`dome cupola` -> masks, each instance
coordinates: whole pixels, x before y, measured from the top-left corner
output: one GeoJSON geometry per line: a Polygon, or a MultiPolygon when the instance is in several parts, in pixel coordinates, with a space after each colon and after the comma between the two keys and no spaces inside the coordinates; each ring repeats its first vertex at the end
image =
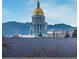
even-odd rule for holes
{"type": "Polygon", "coordinates": [[[40,7],[40,5],[39,0],[38,0],[37,4],[37,8],[35,8],[35,10],[33,12],[34,15],[42,15],[43,13],[43,11],[40,7]]]}

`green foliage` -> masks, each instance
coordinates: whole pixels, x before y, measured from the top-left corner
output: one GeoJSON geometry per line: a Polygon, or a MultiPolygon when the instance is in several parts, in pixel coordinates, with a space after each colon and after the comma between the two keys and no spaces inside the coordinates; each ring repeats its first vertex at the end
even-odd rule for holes
{"type": "Polygon", "coordinates": [[[73,38],[76,38],[77,36],[77,29],[75,30],[74,31],[72,35],[73,38]]]}
{"type": "Polygon", "coordinates": [[[67,30],[65,37],[66,38],[68,38],[70,36],[68,31],[67,30]]]}

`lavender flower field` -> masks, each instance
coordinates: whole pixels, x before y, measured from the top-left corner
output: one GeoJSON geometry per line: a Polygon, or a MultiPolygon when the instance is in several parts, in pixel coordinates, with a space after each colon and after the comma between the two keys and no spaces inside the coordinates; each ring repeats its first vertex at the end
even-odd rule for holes
{"type": "Polygon", "coordinates": [[[2,48],[3,52],[2,50],[2,56],[5,57],[76,57],[77,55],[77,38],[65,38],[59,39],[53,38],[55,39],[49,38],[33,38],[35,39],[31,38],[25,38],[21,39],[19,38],[17,39],[3,39],[3,50],[2,48]]]}

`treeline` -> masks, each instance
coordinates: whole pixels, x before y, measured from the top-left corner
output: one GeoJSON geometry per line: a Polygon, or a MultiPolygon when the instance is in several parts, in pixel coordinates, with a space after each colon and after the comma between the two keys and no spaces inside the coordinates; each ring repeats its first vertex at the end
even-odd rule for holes
{"type": "MultiPolygon", "coordinates": [[[[72,34],[72,37],[75,38],[77,37],[77,29],[75,29],[72,34]]],[[[70,35],[68,31],[67,30],[65,37],[66,38],[70,37],[70,35]]]]}

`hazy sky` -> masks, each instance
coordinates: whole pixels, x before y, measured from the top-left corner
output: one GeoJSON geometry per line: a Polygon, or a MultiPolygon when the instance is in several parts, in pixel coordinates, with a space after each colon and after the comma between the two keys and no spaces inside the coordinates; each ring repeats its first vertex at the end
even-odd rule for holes
{"type": "MultiPolygon", "coordinates": [[[[63,23],[74,26],[78,26],[76,24],[77,19],[76,21],[77,17],[76,19],[77,15],[75,14],[77,14],[76,11],[77,7],[76,4],[77,4],[76,0],[39,0],[40,2],[41,7],[43,10],[46,18],[46,22],[49,24],[54,24],[63,23]]],[[[3,5],[2,7],[3,11],[3,22],[14,21],[25,23],[27,22],[31,22],[33,13],[33,10],[36,8],[37,0],[2,0],[3,2],[2,1],[3,5]]]]}

